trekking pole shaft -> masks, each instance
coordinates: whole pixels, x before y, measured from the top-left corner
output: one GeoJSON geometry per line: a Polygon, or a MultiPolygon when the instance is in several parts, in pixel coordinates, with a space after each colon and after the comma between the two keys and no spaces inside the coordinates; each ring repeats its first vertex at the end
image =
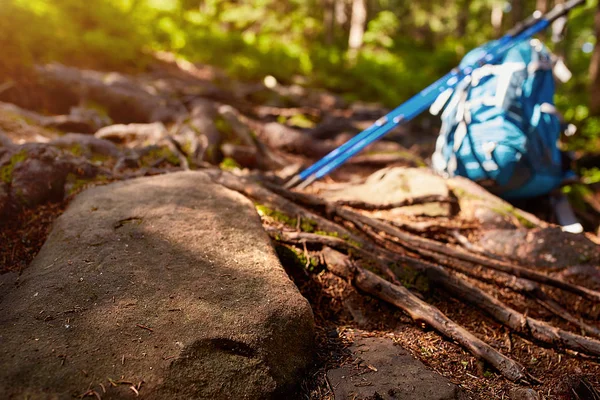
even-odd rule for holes
{"type": "MultiPolygon", "coordinates": [[[[320,168],[310,174],[314,176],[311,182],[327,175],[340,166],[367,146],[383,137],[400,123],[409,121],[423,112],[434,102],[438,94],[448,89],[452,89],[465,77],[470,75],[474,68],[468,67],[462,70],[452,72],[436,82],[423,91],[406,102],[391,113],[395,117],[399,116],[394,114],[401,114],[401,120],[392,119],[376,129],[369,131],[367,135],[362,135],[355,140],[346,147],[343,152],[329,160],[320,168]]],[[[546,19],[538,20],[536,24],[527,28],[514,37],[505,36],[499,40],[497,45],[480,58],[478,64],[482,65],[493,61],[510,49],[515,44],[546,28],[548,24],[546,19]]]]}
{"type": "Polygon", "coordinates": [[[549,26],[553,21],[568,13],[571,9],[585,3],[585,0],[572,0],[566,3],[558,5],[545,15],[539,17],[535,14],[514,28],[497,41],[495,45],[472,66],[467,67],[461,70],[455,69],[380,119],[374,124],[325,156],[314,164],[303,171],[288,183],[287,187],[291,187],[303,180],[306,182],[301,186],[306,186],[315,180],[324,177],[370,144],[384,136],[395,127],[401,123],[408,122],[428,108],[443,91],[454,88],[463,78],[470,75],[473,69],[497,59],[517,43],[530,37],[549,26]]]}
{"type": "MultiPolygon", "coordinates": [[[[396,121],[394,126],[402,122],[406,117],[403,113],[406,103],[404,103],[386,115],[369,127],[340,146],[329,153],[321,159],[303,171],[299,174],[299,178],[303,181],[327,165],[331,161],[343,155],[347,150],[351,148],[357,143],[362,141],[377,131],[387,123],[396,121]]],[[[454,70],[444,77],[440,79],[409,101],[416,99],[424,92],[431,92],[433,101],[442,91],[434,91],[435,87],[453,77],[458,75],[458,70],[454,70]]]]}

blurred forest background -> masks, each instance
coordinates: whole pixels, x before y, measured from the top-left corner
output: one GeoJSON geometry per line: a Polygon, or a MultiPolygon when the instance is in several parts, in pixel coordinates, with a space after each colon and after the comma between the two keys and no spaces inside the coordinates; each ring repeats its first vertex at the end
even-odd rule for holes
{"type": "MultiPolygon", "coordinates": [[[[170,51],[189,61],[211,64],[221,68],[237,79],[260,80],[271,74],[281,82],[320,87],[342,94],[349,100],[378,101],[389,107],[396,106],[454,67],[465,53],[476,46],[497,37],[536,10],[548,10],[561,0],[422,0],[48,0],[0,0],[0,73],[20,73],[35,63],[58,61],[72,65],[99,69],[142,70],[155,51],[170,51]]],[[[578,8],[571,13],[566,36],[560,43],[552,43],[549,30],[541,39],[564,58],[573,75],[571,81],[559,87],[557,104],[568,120],[579,126],[579,132],[566,143],[569,149],[600,154],[600,11],[597,0],[590,0],[585,8],[578,8]]],[[[600,181],[600,170],[590,167],[584,171],[587,181],[600,181]]]]}

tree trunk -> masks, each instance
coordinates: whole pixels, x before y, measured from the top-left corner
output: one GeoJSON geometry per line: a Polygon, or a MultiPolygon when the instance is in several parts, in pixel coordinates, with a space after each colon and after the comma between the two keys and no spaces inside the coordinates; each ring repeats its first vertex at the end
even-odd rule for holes
{"type": "Polygon", "coordinates": [[[333,45],[334,40],[335,30],[336,9],[335,0],[325,0],[323,5],[324,9],[323,22],[325,37],[325,43],[329,46],[333,45]]]}
{"type": "Polygon", "coordinates": [[[512,24],[513,26],[520,22],[524,19],[525,13],[525,4],[524,0],[514,0],[510,3],[512,4],[512,8],[511,12],[512,16],[512,24]]]}
{"type": "Polygon", "coordinates": [[[347,2],[346,0],[334,0],[334,11],[335,21],[337,25],[343,28],[348,21],[347,2]]]}
{"type": "Polygon", "coordinates": [[[502,29],[503,15],[503,7],[501,3],[497,2],[493,4],[491,14],[491,23],[494,30],[494,36],[499,37],[502,29]]]}
{"type": "MultiPolygon", "coordinates": [[[[536,11],[538,11],[544,14],[548,11],[549,1],[550,0],[536,0],[536,11]]],[[[542,41],[546,41],[547,35],[545,31],[543,31],[539,33],[539,35],[542,41]]]]}
{"type": "Polygon", "coordinates": [[[548,10],[548,0],[536,0],[536,10],[541,11],[539,12],[546,13],[548,10]]]}
{"type": "Polygon", "coordinates": [[[600,2],[595,15],[595,28],[596,42],[590,64],[589,72],[591,85],[590,89],[590,111],[592,115],[596,116],[600,115],[600,2]]]}
{"type": "Polygon", "coordinates": [[[351,60],[355,60],[361,47],[362,48],[365,29],[366,19],[367,17],[366,0],[352,0],[352,11],[351,22],[348,45],[349,49],[349,55],[351,60]]]}
{"type": "Polygon", "coordinates": [[[470,15],[470,7],[473,0],[463,0],[460,4],[458,19],[457,36],[462,39],[467,33],[467,27],[470,15]]]}
{"type": "MultiPolygon", "coordinates": [[[[552,36],[552,40],[555,44],[554,53],[565,61],[567,54],[566,49],[569,48],[569,39],[566,33],[566,25],[568,20],[568,16],[563,16],[554,21],[551,27],[552,36]]],[[[555,5],[564,4],[566,0],[555,0],[555,5]]]]}

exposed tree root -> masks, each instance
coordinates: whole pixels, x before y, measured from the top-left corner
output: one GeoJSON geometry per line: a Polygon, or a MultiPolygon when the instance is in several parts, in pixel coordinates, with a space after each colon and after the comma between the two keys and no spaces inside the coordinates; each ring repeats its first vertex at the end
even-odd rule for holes
{"type": "Polygon", "coordinates": [[[369,217],[338,203],[331,203],[312,195],[288,191],[273,183],[240,177],[220,171],[208,170],[215,181],[250,198],[257,203],[285,216],[288,221],[265,216],[267,231],[275,241],[297,246],[306,253],[307,244],[314,251],[319,251],[326,267],[335,274],[348,280],[360,290],[400,308],[416,321],[427,324],[443,335],[452,339],[475,355],[493,366],[507,378],[514,381],[529,381],[536,380],[527,374],[522,366],[486,344],[400,284],[404,272],[412,271],[426,274],[430,282],[463,301],[476,306],[519,335],[548,344],[596,357],[600,356],[600,341],[558,328],[513,309],[493,295],[472,284],[462,273],[485,282],[527,295],[549,311],[569,322],[588,334],[598,336],[599,330],[571,313],[541,288],[540,283],[595,301],[600,300],[600,293],[500,259],[469,243],[465,237],[450,237],[451,241],[458,240],[465,248],[461,248],[412,234],[388,222],[369,217]],[[359,265],[368,265],[387,279],[382,278],[359,265]],[[308,228],[300,222],[308,222],[308,228]],[[459,274],[448,272],[455,269],[459,274]]]}
{"type": "Polygon", "coordinates": [[[436,308],[421,300],[404,287],[390,283],[377,275],[358,266],[351,262],[348,257],[329,248],[325,248],[323,252],[325,256],[328,268],[335,274],[351,281],[358,289],[398,307],[404,311],[415,321],[425,323],[444,335],[456,341],[475,355],[489,363],[510,380],[515,381],[527,380],[529,378],[523,366],[500,353],[451,320],[436,308]]]}
{"type": "Polygon", "coordinates": [[[308,194],[287,191],[281,188],[277,189],[270,187],[286,197],[301,204],[314,207],[326,208],[330,215],[336,215],[352,223],[369,225],[374,229],[386,233],[399,244],[418,253],[423,253],[429,251],[428,255],[436,253],[472,263],[521,277],[570,292],[594,302],[600,302],[600,292],[569,283],[542,273],[503,261],[487,258],[481,255],[470,253],[463,249],[454,247],[399,230],[390,224],[371,218],[346,208],[336,207],[324,200],[308,194]]]}
{"type": "Polygon", "coordinates": [[[417,197],[393,203],[385,204],[375,204],[351,200],[339,200],[335,202],[335,205],[340,206],[347,206],[358,209],[371,211],[380,210],[388,210],[401,207],[430,203],[456,203],[455,198],[437,195],[426,195],[428,196],[417,197]]]}
{"type": "Polygon", "coordinates": [[[441,267],[431,267],[428,271],[428,276],[431,281],[441,286],[456,296],[485,311],[499,322],[509,327],[514,331],[551,345],[564,347],[576,351],[595,356],[600,356],[600,342],[553,327],[547,323],[526,316],[511,308],[505,304],[476,287],[463,280],[451,275],[441,267]]]}

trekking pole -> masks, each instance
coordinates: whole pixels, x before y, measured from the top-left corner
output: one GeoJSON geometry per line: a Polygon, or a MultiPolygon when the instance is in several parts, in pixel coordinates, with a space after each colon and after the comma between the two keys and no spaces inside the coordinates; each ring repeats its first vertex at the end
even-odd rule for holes
{"type": "Polygon", "coordinates": [[[433,104],[440,94],[452,90],[465,78],[471,75],[474,69],[496,60],[502,56],[516,44],[532,36],[548,27],[552,22],[566,14],[572,9],[585,3],[585,0],[571,0],[566,3],[557,5],[550,11],[543,16],[538,10],[530,17],[517,25],[498,40],[494,42],[474,64],[461,69],[457,67],[413,97],[377,121],[368,128],[332,151],[314,164],[293,177],[286,183],[285,188],[297,187],[302,188],[306,187],[316,180],[325,176],[340,166],[367,146],[383,137],[391,130],[400,124],[408,122],[420,114],[433,104]]]}

